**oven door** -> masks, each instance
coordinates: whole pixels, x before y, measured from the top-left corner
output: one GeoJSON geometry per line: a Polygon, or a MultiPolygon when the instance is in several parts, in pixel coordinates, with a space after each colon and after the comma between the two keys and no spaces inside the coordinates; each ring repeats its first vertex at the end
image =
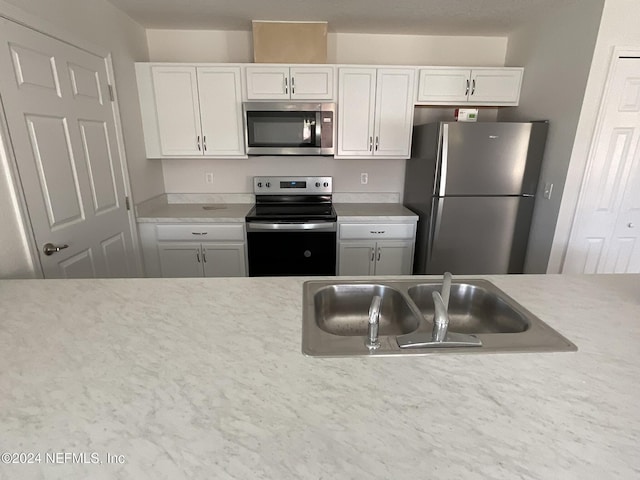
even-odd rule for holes
{"type": "Polygon", "coordinates": [[[316,276],[325,275],[332,276],[336,274],[336,224],[332,222],[304,223],[275,223],[247,222],[247,235],[249,270],[249,276],[316,276]]]}

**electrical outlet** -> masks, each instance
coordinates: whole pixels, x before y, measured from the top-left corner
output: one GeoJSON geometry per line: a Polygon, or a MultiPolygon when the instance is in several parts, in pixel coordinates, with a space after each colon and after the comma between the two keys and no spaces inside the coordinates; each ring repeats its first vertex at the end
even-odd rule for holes
{"type": "Polygon", "coordinates": [[[547,199],[551,199],[552,192],[553,188],[553,183],[545,183],[544,190],[544,198],[547,199]]]}
{"type": "Polygon", "coordinates": [[[364,185],[368,183],[368,173],[361,173],[361,177],[360,180],[362,185],[364,185]]]}
{"type": "Polygon", "coordinates": [[[208,184],[212,184],[214,180],[214,174],[211,172],[207,172],[205,175],[205,182],[208,184]]]}

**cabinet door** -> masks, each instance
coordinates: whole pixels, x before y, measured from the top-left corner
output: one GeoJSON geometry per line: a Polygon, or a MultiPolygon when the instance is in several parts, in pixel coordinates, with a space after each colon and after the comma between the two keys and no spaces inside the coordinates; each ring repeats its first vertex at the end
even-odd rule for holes
{"type": "Polygon", "coordinates": [[[339,247],[339,256],[338,275],[370,275],[374,274],[375,255],[376,251],[374,241],[341,241],[339,247]]]}
{"type": "Polygon", "coordinates": [[[157,113],[158,131],[162,156],[187,156],[202,155],[201,137],[201,130],[196,67],[154,66],[152,70],[153,83],[157,113]]]}
{"type": "Polygon", "coordinates": [[[378,241],[376,251],[376,256],[375,275],[409,275],[412,273],[413,251],[413,241],[378,241]]]}
{"type": "Polygon", "coordinates": [[[471,70],[466,68],[427,68],[419,70],[419,83],[417,101],[440,104],[455,104],[463,102],[466,103],[470,89],[470,82],[471,70]]]}
{"type": "Polygon", "coordinates": [[[411,69],[379,69],[377,73],[374,133],[375,131],[374,146],[374,156],[401,157],[408,158],[410,154],[410,148],[414,107],[414,87],[415,71],[411,69]]]}
{"type": "Polygon", "coordinates": [[[473,69],[471,76],[471,89],[469,95],[469,102],[484,104],[518,105],[520,91],[523,73],[523,69],[519,68],[512,68],[510,69],[473,69]]]}
{"type": "Polygon", "coordinates": [[[291,99],[302,100],[332,100],[334,97],[334,86],[333,88],[334,71],[334,67],[290,67],[290,87],[291,99]]]}
{"type": "Polygon", "coordinates": [[[373,136],[375,97],[376,68],[339,68],[338,121],[337,156],[371,156],[373,149],[373,136]]]}
{"type": "Polygon", "coordinates": [[[202,129],[202,148],[205,156],[222,156],[245,155],[242,116],[240,67],[198,67],[197,72],[202,129]]]}
{"type": "Polygon", "coordinates": [[[246,276],[245,251],[245,243],[202,243],[202,258],[204,269],[204,277],[237,277],[246,276]]]}
{"type": "Polygon", "coordinates": [[[199,243],[160,242],[158,245],[158,252],[162,277],[203,277],[202,257],[199,243]]]}
{"type": "Polygon", "coordinates": [[[246,68],[247,94],[247,98],[251,100],[256,99],[289,99],[290,95],[289,91],[290,87],[289,82],[289,67],[250,66],[246,68]]]}

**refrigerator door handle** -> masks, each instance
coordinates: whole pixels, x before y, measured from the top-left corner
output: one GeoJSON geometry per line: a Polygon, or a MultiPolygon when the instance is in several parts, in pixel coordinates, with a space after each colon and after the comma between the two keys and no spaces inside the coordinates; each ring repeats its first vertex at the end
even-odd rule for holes
{"type": "Polygon", "coordinates": [[[449,125],[445,123],[442,126],[442,144],[440,165],[439,180],[439,196],[441,197],[445,196],[446,190],[446,186],[448,163],[448,154],[449,132],[449,125]]]}
{"type": "Polygon", "coordinates": [[[432,207],[436,207],[436,205],[432,206],[431,220],[430,223],[432,226],[429,233],[428,244],[427,261],[427,265],[431,261],[435,243],[437,238],[439,235],[441,227],[442,209],[443,211],[444,198],[438,198],[434,200],[437,202],[437,209],[432,207]]]}

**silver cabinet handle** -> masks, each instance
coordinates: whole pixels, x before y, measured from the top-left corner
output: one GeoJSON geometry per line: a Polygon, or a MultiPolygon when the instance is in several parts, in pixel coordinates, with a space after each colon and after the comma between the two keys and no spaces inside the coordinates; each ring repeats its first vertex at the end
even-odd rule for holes
{"type": "Polygon", "coordinates": [[[469,93],[470,87],[470,81],[468,78],[466,81],[466,88],[465,95],[466,97],[469,93]]]}
{"type": "Polygon", "coordinates": [[[196,251],[197,262],[200,263],[200,255],[199,251],[196,251]]]}
{"type": "Polygon", "coordinates": [[[373,149],[373,138],[374,137],[370,136],[369,141],[369,151],[372,151],[373,149]]]}
{"type": "Polygon", "coordinates": [[[375,258],[375,249],[373,248],[371,248],[371,262],[373,262],[375,258]]]}
{"type": "Polygon", "coordinates": [[[381,250],[379,247],[378,250],[377,261],[380,261],[381,257],[381,250]]]}
{"type": "Polygon", "coordinates": [[[206,254],[206,250],[203,249],[202,254],[203,263],[207,263],[206,254]]]}
{"type": "Polygon", "coordinates": [[[375,139],[375,150],[378,151],[379,145],[379,136],[376,136],[375,139]]]}
{"type": "Polygon", "coordinates": [[[286,76],[284,79],[285,90],[285,94],[289,93],[288,92],[288,80],[286,76]]]}
{"type": "Polygon", "coordinates": [[[472,86],[471,95],[474,95],[476,87],[476,79],[473,79],[472,82],[472,86]]]}
{"type": "Polygon", "coordinates": [[[43,251],[45,255],[49,256],[64,249],[68,248],[67,244],[60,246],[53,245],[52,243],[46,243],[43,247],[43,251]]]}
{"type": "Polygon", "coordinates": [[[197,147],[199,151],[201,151],[200,138],[199,134],[197,137],[197,147]]]}
{"type": "Polygon", "coordinates": [[[291,78],[291,94],[294,95],[295,93],[295,80],[293,76],[291,78]]]}
{"type": "Polygon", "coordinates": [[[209,233],[207,232],[192,232],[192,235],[196,235],[200,236],[202,235],[206,235],[209,233]]]}
{"type": "Polygon", "coordinates": [[[207,151],[206,136],[203,136],[203,147],[204,151],[207,151]]]}

